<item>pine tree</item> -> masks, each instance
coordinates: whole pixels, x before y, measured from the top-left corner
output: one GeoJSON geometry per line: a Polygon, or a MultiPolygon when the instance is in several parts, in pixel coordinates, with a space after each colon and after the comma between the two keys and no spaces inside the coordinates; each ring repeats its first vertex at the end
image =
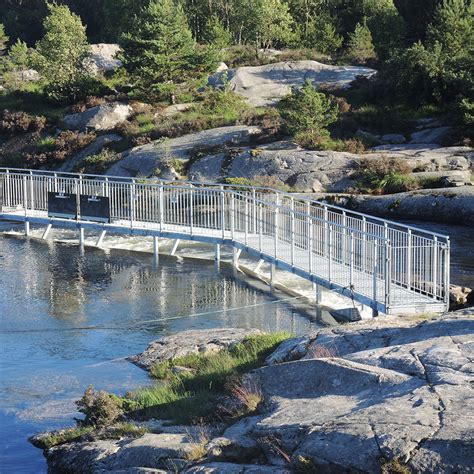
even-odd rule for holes
{"type": "Polygon", "coordinates": [[[346,52],[346,55],[349,59],[358,63],[364,63],[371,59],[375,59],[376,55],[373,43],[371,31],[367,25],[365,18],[362,23],[358,23],[353,33],[350,34],[346,52]]]}
{"type": "Polygon", "coordinates": [[[51,98],[59,101],[66,100],[75,100],[81,87],[81,82],[87,78],[87,72],[83,61],[90,54],[85,27],[82,23],[80,17],[70,11],[66,5],[48,4],[49,14],[44,21],[44,36],[36,45],[35,65],[48,84],[47,93],[51,98]]]}
{"type": "Polygon", "coordinates": [[[11,46],[9,52],[4,61],[4,80],[8,87],[19,88],[24,81],[24,71],[28,69],[30,65],[31,57],[26,43],[18,40],[15,44],[11,46]]]}
{"type": "Polygon", "coordinates": [[[217,15],[213,15],[206,25],[204,37],[205,41],[209,44],[220,50],[230,46],[232,39],[232,34],[227,30],[219,19],[217,15]]]}
{"type": "Polygon", "coordinates": [[[0,23],[0,56],[2,56],[4,54],[7,47],[7,44],[9,39],[5,32],[4,25],[0,23]]]}
{"type": "Polygon", "coordinates": [[[122,40],[124,66],[140,90],[149,92],[151,89],[161,94],[169,92],[175,84],[183,82],[197,72],[207,68],[207,57],[203,52],[199,51],[190,31],[185,14],[181,6],[172,0],[152,0],[149,4],[136,18],[135,25],[132,31],[124,35],[122,40]]]}
{"type": "Polygon", "coordinates": [[[334,54],[342,47],[343,41],[343,37],[337,33],[335,28],[328,17],[323,15],[319,15],[308,23],[306,27],[306,33],[303,38],[302,44],[306,47],[313,48],[322,53],[330,55],[334,54]]]}
{"type": "Polygon", "coordinates": [[[445,54],[451,58],[460,54],[465,54],[474,49],[474,3],[469,0],[445,0],[437,9],[434,16],[434,20],[429,26],[427,32],[427,40],[428,44],[433,44],[437,42],[441,45],[445,54]]]}

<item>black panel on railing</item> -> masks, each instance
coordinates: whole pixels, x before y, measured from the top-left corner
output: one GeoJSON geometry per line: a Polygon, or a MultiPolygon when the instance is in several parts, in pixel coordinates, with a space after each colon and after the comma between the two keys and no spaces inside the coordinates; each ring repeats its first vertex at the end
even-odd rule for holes
{"type": "Polygon", "coordinates": [[[77,216],[77,211],[76,194],[59,192],[48,192],[48,216],[53,217],[71,219],[75,219],[77,216]]]}
{"type": "Polygon", "coordinates": [[[101,196],[94,196],[80,195],[80,211],[81,219],[92,221],[101,222],[110,222],[110,202],[109,197],[101,196]]]}

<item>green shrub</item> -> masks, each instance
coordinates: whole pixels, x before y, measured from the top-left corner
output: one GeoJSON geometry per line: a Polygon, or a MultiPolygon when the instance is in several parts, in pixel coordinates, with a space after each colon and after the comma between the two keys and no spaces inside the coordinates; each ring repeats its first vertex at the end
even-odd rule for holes
{"type": "Polygon", "coordinates": [[[104,391],[95,392],[93,386],[89,385],[81,399],[76,402],[79,411],[85,415],[84,425],[99,427],[109,425],[123,415],[122,402],[120,398],[104,391]]]}
{"type": "Polygon", "coordinates": [[[301,90],[296,92],[280,101],[277,107],[281,115],[283,130],[295,136],[299,134],[301,139],[303,134],[309,138],[308,141],[321,141],[323,137],[328,137],[329,133],[326,127],[337,120],[339,113],[339,109],[338,105],[323,93],[317,91],[310,81],[306,81],[301,90]]]}

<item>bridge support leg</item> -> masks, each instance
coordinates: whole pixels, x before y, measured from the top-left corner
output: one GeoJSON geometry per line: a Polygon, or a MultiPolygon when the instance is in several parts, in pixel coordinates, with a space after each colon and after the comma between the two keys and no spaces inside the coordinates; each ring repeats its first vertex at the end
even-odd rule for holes
{"type": "Polygon", "coordinates": [[[176,239],[172,249],[170,255],[173,256],[175,255],[179,245],[180,241],[180,239],[176,239]]]}
{"type": "Polygon", "coordinates": [[[46,240],[52,227],[52,224],[48,224],[42,236],[42,239],[45,240],[46,240]]]}
{"type": "Polygon", "coordinates": [[[242,250],[240,249],[234,248],[233,251],[233,265],[234,267],[238,267],[238,263],[242,250]]]}
{"type": "Polygon", "coordinates": [[[29,221],[25,221],[24,226],[24,228],[25,236],[29,236],[30,234],[30,225],[29,221]]]}
{"type": "Polygon", "coordinates": [[[83,227],[79,227],[79,243],[81,248],[85,247],[84,246],[85,238],[84,233],[84,229],[83,227]]]}
{"type": "Polygon", "coordinates": [[[220,262],[221,256],[221,245],[219,244],[215,244],[215,258],[214,258],[216,262],[220,262]]]}
{"type": "Polygon", "coordinates": [[[274,285],[276,273],[276,268],[275,264],[272,263],[270,269],[270,288],[271,292],[274,292],[274,285]]]}
{"type": "Polygon", "coordinates": [[[106,230],[103,230],[100,235],[96,243],[96,247],[100,247],[104,239],[106,234],[106,230]]]}
{"type": "Polygon", "coordinates": [[[315,293],[316,303],[317,305],[321,304],[322,298],[322,290],[320,285],[316,284],[315,285],[315,293]]]}
{"type": "Polygon", "coordinates": [[[154,236],[153,239],[153,250],[154,258],[157,259],[158,259],[159,255],[159,238],[156,236],[154,236]]]}
{"type": "Polygon", "coordinates": [[[264,262],[263,258],[262,260],[261,258],[258,263],[257,264],[257,265],[254,270],[254,272],[258,274],[259,273],[262,266],[264,262]]]}

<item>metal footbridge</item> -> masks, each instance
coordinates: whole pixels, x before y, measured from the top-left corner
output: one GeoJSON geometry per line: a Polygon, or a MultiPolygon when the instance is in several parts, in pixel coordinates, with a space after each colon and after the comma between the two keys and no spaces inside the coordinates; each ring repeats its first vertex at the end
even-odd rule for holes
{"type": "Polygon", "coordinates": [[[27,234],[30,223],[46,225],[45,238],[52,226],[78,229],[81,243],[84,239],[84,229],[100,231],[99,246],[106,232],[122,233],[154,237],[154,250],[158,252],[159,238],[190,240],[215,244],[217,256],[222,244],[234,247],[234,261],[242,251],[270,264],[298,275],[321,287],[337,291],[379,312],[389,314],[405,314],[417,312],[441,312],[447,310],[449,302],[450,243],[448,237],[406,225],[346,210],[338,207],[271,189],[241,186],[76,174],[56,172],[0,168],[0,219],[24,222],[27,234]]]}

